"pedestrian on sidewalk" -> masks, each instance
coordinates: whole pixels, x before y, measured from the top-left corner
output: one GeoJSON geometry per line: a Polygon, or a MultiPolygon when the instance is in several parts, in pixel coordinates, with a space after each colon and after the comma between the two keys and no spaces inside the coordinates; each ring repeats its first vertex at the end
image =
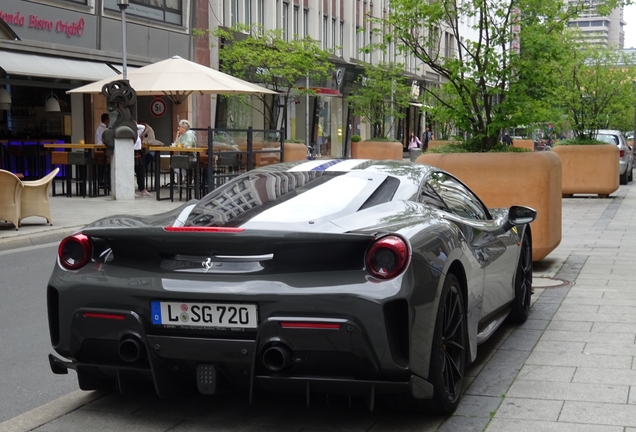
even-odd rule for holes
{"type": "Polygon", "coordinates": [[[420,139],[416,136],[414,132],[412,132],[411,135],[409,142],[408,149],[420,148],[421,147],[421,143],[420,139]]]}
{"type": "Polygon", "coordinates": [[[142,155],[142,148],[141,137],[143,136],[145,129],[145,124],[137,124],[138,134],[137,140],[135,141],[134,148],[134,168],[137,181],[137,185],[139,193],[136,197],[150,197],[151,195],[147,190],[145,185],[146,181],[146,163],[142,155]]]}
{"type": "Polygon", "coordinates": [[[423,151],[426,151],[428,147],[429,142],[433,140],[433,135],[429,127],[426,127],[425,131],[423,135],[423,148],[422,146],[423,151]]]}

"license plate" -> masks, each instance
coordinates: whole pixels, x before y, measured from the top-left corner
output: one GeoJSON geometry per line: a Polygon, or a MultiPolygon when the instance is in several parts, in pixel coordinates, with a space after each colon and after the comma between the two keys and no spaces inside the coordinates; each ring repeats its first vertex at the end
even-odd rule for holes
{"type": "Polygon", "coordinates": [[[257,328],[258,317],[257,316],[257,306],[253,304],[200,303],[166,302],[152,301],[151,306],[152,323],[158,325],[182,327],[213,328],[234,328],[253,329],[257,328]]]}

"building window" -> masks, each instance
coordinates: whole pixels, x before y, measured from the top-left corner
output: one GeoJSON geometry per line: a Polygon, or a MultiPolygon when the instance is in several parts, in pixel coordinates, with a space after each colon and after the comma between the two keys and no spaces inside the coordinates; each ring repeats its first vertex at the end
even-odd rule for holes
{"type": "MultiPolygon", "coordinates": [[[[369,47],[371,48],[373,43],[373,32],[371,28],[369,30],[369,39],[368,37],[369,47]]],[[[375,50],[371,49],[370,48],[369,55],[369,62],[372,63],[373,63],[373,51],[375,50]]]]}
{"type": "Polygon", "coordinates": [[[293,27],[294,39],[298,40],[299,36],[299,8],[298,6],[294,6],[293,13],[293,27]]]}
{"type": "Polygon", "coordinates": [[[245,22],[246,24],[251,26],[252,24],[252,0],[245,0],[245,5],[244,3],[245,11],[245,22]]]}
{"type": "Polygon", "coordinates": [[[229,0],[231,1],[230,6],[231,4],[230,13],[230,22],[232,27],[236,26],[238,23],[238,4],[239,0],[229,0]]]}
{"type": "Polygon", "coordinates": [[[344,41],[344,23],[342,20],[340,23],[340,36],[339,40],[340,44],[340,57],[343,57],[344,41]]]}
{"type": "Polygon", "coordinates": [[[309,35],[309,29],[308,31],[309,23],[309,11],[308,9],[304,9],[303,14],[303,38],[307,38],[309,35]]]}
{"type": "MultiPolygon", "coordinates": [[[[144,18],[168,23],[178,25],[183,25],[183,20],[182,16],[183,8],[183,4],[182,0],[130,0],[130,4],[126,10],[127,13],[134,16],[139,16],[144,18]]],[[[121,11],[117,5],[117,0],[104,0],[104,8],[119,12],[121,11]]],[[[88,4],[86,0],[70,0],[77,3],[88,4]]]]}
{"type": "Polygon", "coordinates": [[[282,16],[283,24],[282,22],[283,30],[283,37],[287,42],[289,39],[289,30],[288,26],[289,20],[288,14],[289,4],[287,3],[283,3],[283,9],[282,16]]]}
{"type": "Polygon", "coordinates": [[[336,27],[337,29],[336,23],[336,19],[332,19],[331,40],[332,51],[335,55],[336,53],[336,27]]]}
{"type": "Polygon", "coordinates": [[[281,28],[280,17],[280,0],[276,0],[275,5],[275,9],[274,13],[276,22],[275,20],[276,29],[280,29],[281,28]]]}
{"type": "Polygon", "coordinates": [[[324,51],[328,49],[328,18],[325,14],[323,17],[322,43],[322,47],[324,51]]]}
{"type": "Polygon", "coordinates": [[[257,18],[258,24],[260,28],[261,33],[264,27],[264,0],[257,0],[257,18]]]}
{"type": "Polygon", "coordinates": [[[591,24],[592,27],[596,27],[603,26],[603,21],[592,21],[591,24]]]}
{"type": "Polygon", "coordinates": [[[358,27],[356,27],[355,42],[355,54],[356,58],[359,58],[360,48],[360,28],[358,27]]]}

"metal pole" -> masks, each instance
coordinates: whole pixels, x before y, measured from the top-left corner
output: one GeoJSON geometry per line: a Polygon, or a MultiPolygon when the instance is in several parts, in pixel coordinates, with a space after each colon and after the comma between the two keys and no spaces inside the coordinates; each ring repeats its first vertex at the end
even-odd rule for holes
{"type": "Polygon", "coordinates": [[[126,15],[125,11],[129,4],[129,0],[117,0],[117,4],[121,11],[122,33],[122,50],[123,76],[123,80],[127,80],[127,52],[126,47],[127,43],[126,26],[126,15]]]}
{"type": "MultiPolygon", "coordinates": [[[[309,93],[307,93],[306,96],[306,114],[305,118],[306,122],[306,145],[308,149],[310,145],[310,141],[309,120],[309,93]]],[[[306,81],[306,90],[309,90],[309,74],[307,74],[306,81]]]]}

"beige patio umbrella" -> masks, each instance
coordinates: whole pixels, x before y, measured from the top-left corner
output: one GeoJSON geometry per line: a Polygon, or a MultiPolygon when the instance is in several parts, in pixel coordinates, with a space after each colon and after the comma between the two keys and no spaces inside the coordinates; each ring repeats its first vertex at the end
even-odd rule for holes
{"type": "MultiPolygon", "coordinates": [[[[127,76],[130,84],[140,96],[155,95],[164,95],[177,104],[182,102],[191,94],[276,94],[276,92],[210,68],[182,58],[177,56],[127,72],[127,76]]],[[[103,85],[116,80],[122,79],[122,75],[115,76],[88,84],[71,90],[66,93],[101,93],[103,85]]]]}

